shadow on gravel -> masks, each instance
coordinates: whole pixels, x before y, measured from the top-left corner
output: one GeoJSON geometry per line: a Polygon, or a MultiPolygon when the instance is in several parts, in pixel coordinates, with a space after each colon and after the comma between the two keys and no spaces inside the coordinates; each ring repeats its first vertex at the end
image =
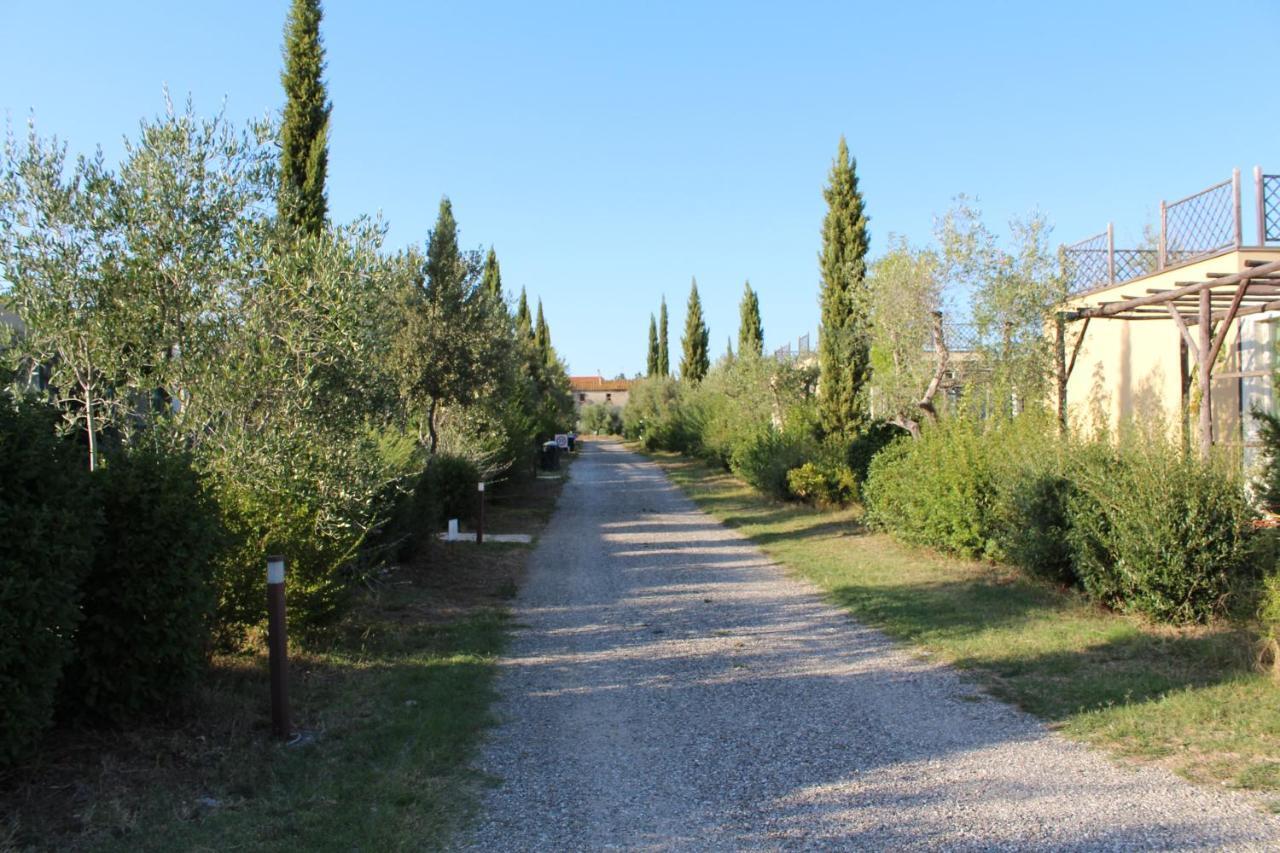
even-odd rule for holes
{"type": "MultiPolygon", "coordinates": [[[[545,829],[588,847],[647,839],[670,842],[675,832],[703,830],[688,846],[762,848],[818,845],[842,849],[904,846],[1125,847],[1143,839],[1175,848],[1181,840],[1212,838],[1211,846],[1235,842],[1229,827],[1187,827],[1178,810],[1135,809],[1114,804],[1151,804],[1161,792],[1132,789],[1128,777],[1057,766],[1058,754],[1038,745],[1049,736],[1043,726],[985,697],[947,667],[903,653],[888,636],[841,617],[804,585],[787,581],[762,553],[689,504],[655,467],[624,453],[599,454],[574,495],[586,517],[611,488],[624,493],[591,523],[565,524],[559,542],[571,564],[545,573],[540,597],[523,602],[519,618],[534,627],[501,666],[519,672],[518,719],[531,722],[510,747],[521,805],[502,832],[537,839],[545,829]],[[548,825],[520,823],[533,814],[548,825]]],[[[832,595],[835,603],[854,607],[901,638],[940,634],[981,643],[983,631],[1037,619],[1039,606],[996,585],[968,581],[915,588],[843,587],[832,595]]],[[[1060,662],[1018,657],[1012,648],[999,678],[1016,679],[1035,669],[1069,671],[1080,655],[1063,654],[1060,662]]],[[[829,536],[850,524],[799,524],[787,537],[829,536]]],[[[1179,685],[1172,663],[1167,682],[1140,689],[1143,698],[1179,685]]],[[[740,517],[741,525],[765,522],[772,514],[740,517]]],[[[1054,678],[1045,679],[1044,696],[1055,696],[1054,678]]],[[[1107,656],[1106,642],[1083,654],[1107,656]]]]}

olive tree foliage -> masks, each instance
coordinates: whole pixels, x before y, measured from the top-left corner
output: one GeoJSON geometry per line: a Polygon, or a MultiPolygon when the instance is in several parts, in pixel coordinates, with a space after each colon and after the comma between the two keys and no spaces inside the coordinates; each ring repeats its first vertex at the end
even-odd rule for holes
{"type": "Polygon", "coordinates": [[[872,265],[868,281],[871,317],[872,400],[876,416],[919,436],[921,419],[937,420],[934,400],[948,367],[949,353],[943,326],[943,283],[938,255],[931,250],[913,248],[901,237],[891,236],[889,250],[872,265]]]}
{"type": "Polygon", "coordinates": [[[108,430],[125,434],[146,423],[149,410],[190,396],[201,384],[201,374],[219,355],[221,321],[234,309],[231,282],[237,277],[244,230],[272,196],[268,127],[255,125],[239,131],[220,116],[205,121],[195,117],[190,104],[179,114],[170,103],[164,116],[141,124],[137,140],[126,140],[124,159],[117,174],[107,170],[100,155],[68,163],[65,146],[39,138],[32,127],[24,146],[9,135],[0,174],[0,256],[14,305],[28,330],[22,356],[46,367],[52,394],[68,426],[86,434],[91,467],[96,463],[98,439],[108,430]]]}
{"type": "Polygon", "coordinates": [[[1043,213],[1011,221],[1005,246],[985,224],[979,209],[962,196],[953,208],[939,220],[936,227],[944,276],[955,288],[968,294],[982,364],[996,409],[1013,414],[1046,398],[1053,372],[1054,343],[1046,331],[1055,306],[1066,296],[1066,283],[1050,241],[1052,229],[1043,213]]]}
{"type": "Polygon", "coordinates": [[[425,257],[415,250],[405,253],[396,262],[400,270],[395,287],[395,330],[392,336],[389,366],[401,401],[427,452],[434,455],[440,443],[438,421],[442,407],[463,406],[486,399],[509,379],[515,343],[511,320],[502,302],[482,285],[483,265],[480,252],[459,250],[457,226],[448,198],[441,201],[436,227],[431,231],[425,257]]]}

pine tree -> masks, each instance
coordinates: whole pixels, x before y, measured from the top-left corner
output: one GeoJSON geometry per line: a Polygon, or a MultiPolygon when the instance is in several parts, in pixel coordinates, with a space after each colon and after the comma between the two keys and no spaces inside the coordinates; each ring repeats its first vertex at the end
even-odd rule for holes
{"type": "Polygon", "coordinates": [[[670,376],[670,369],[668,339],[668,315],[664,295],[661,301],[659,320],[658,341],[658,375],[665,377],[670,376]]]}
{"type": "Polygon", "coordinates": [[[491,246],[485,261],[481,285],[484,292],[495,300],[501,302],[503,295],[500,268],[495,249],[491,246]]]}
{"type": "Polygon", "coordinates": [[[819,334],[820,395],[819,404],[820,423],[825,434],[850,437],[866,424],[869,418],[866,391],[870,370],[869,339],[870,335],[869,300],[865,278],[869,237],[863,200],[859,192],[855,161],[849,155],[846,141],[842,135],[824,195],[828,208],[823,224],[821,253],[819,257],[821,274],[821,324],[819,334]]]}
{"type": "Polygon", "coordinates": [[[757,356],[763,356],[763,332],[757,295],[751,288],[748,281],[745,285],[744,295],[741,302],[740,309],[739,354],[743,356],[750,354],[757,356]]]}
{"type": "Polygon", "coordinates": [[[534,337],[532,318],[529,308],[525,288],[522,287],[516,310],[515,319],[518,339],[523,340],[533,341],[534,337]]]}
{"type": "Polygon", "coordinates": [[[704,321],[695,278],[692,283],[688,304],[684,336],[682,341],[683,351],[680,373],[681,379],[693,383],[698,383],[706,374],[710,366],[708,350],[709,333],[704,321]]]}
{"type": "Polygon", "coordinates": [[[322,12],[320,0],[293,0],[285,28],[285,67],[281,77],[286,96],[281,133],[279,216],[283,221],[309,234],[319,233],[324,227],[327,214],[326,184],[328,151],[327,138],[331,106],[327,99],[327,89],[322,76],[325,68],[324,49],[320,34],[322,12]]]}
{"type": "Polygon", "coordinates": [[[535,331],[535,341],[536,347],[543,361],[548,365],[553,364],[555,357],[551,342],[549,328],[545,320],[542,303],[539,298],[537,311],[535,331]]]}
{"type": "Polygon", "coordinates": [[[726,348],[725,359],[731,361],[734,357],[733,344],[731,336],[726,338],[726,348]]]}
{"type": "Polygon", "coordinates": [[[650,321],[648,345],[646,375],[652,377],[658,374],[659,362],[659,351],[657,327],[656,321],[654,316],[651,312],[650,321]]]}

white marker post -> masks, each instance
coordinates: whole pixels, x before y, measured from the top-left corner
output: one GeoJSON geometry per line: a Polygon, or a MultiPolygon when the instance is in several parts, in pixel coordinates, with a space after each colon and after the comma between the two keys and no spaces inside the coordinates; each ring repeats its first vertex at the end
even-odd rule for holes
{"type": "Polygon", "coordinates": [[[288,674],[285,593],[285,560],[283,556],[268,556],[267,561],[268,623],[269,664],[272,711],[272,730],[274,735],[281,738],[289,738],[291,727],[287,680],[288,674]]]}
{"type": "Polygon", "coordinates": [[[479,507],[476,540],[477,544],[483,544],[485,513],[485,482],[480,480],[478,484],[479,500],[479,507]]]}

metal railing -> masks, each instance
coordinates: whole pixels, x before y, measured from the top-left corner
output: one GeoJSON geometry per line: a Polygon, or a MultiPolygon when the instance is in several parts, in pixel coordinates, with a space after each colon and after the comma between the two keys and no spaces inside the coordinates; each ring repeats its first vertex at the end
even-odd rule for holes
{"type": "Polygon", "coordinates": [[[1232,247],[1239,248],[1242,244],[1239,171],[1237,168],[1230,179],[1174,202],[1160,202],[1161,230],[1158,268],[1161,269],[1232,247]]]}

